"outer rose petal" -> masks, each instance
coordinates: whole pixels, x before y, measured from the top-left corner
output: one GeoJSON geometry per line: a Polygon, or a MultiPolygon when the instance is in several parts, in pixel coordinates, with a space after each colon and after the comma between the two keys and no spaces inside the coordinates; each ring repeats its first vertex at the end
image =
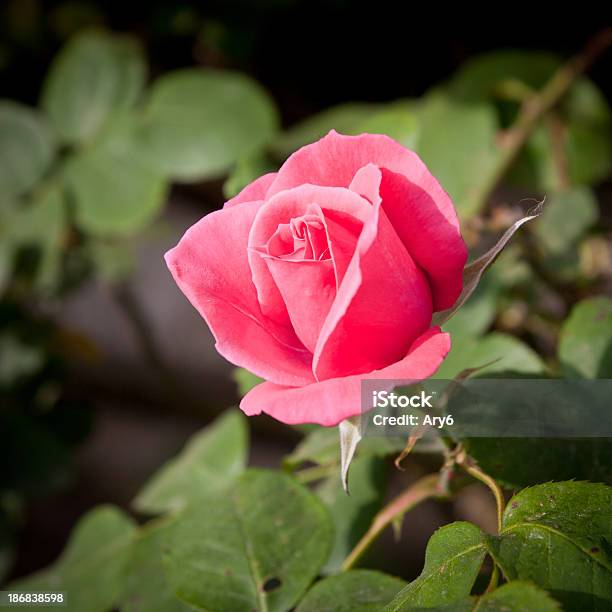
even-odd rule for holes
{"type": "Polygon", "coordinates": [[[461,237],[459,224],[454,207],[450,198],[417,155],[386,136],[366,134],[358,136],[343,136],[332,130],[326,137],[297,151],[286,160],[268,190],[267,199],[282,190],[306,183],[348,187],[359,169],[369,163],[403,176],[407,181],[399,182],[387,173],[383,180],[383,208],[413,257],[425,270],[432,281],[434,310],[443,310],[452,306],[460,293],[462,272],[468,252],[461,237]],[[435,253],[441,253],[436,259],[435,253]]]}
{"type": "Polygon", "coordinates": [[[398,237],[379,204],[375,202],[370,209],[370,219],[366,221],[346,273],[320,333],[314,354],[313,370],[318,380],[364,373],[383,367],[400,359],[412,344],[430,325],[432,312],[430,289],[423,273],[415,264],[398,237]]]}
{"type": "Polygon", "coordinates": [[[224,208],[228,208],[237,204],[245,202],[250,202],[264,200],[268,189],[276,177],[276,173],[268,173],[256,179],[240,191],[235,197],[230,199],[224,204],[224,208]]]}
{"type": "Polygon", "coordinates": [[[296,385],[306,384],[314,380],[311,370],[311,355],[300,345],[292,347],[292,339],[283,328],[276,327],[261,314],[247,259],[246,245],[249,231],[257,211],[263,203],[246,202],[209,214],[189,229],[176,247],[166,253],[166,261],[179,287],[207,322],[215,338],[217,351],[231,362],[244,367],[262,377],[279,384],[296,385]]]}
{"type": "Polygon", "coordinates": [[[288,387],[265,382],[255,387],[243,398],[240,407],[249,417],[264,412],[276,419],[287,424],[314,423],[325,426],[333,426],[350,417],[361,414],[361,379],[368,379],[417,381],[426,379],[434,374],[450,349],[450,335],[436,327],[428,330],[415,342],[406,356],[401,360],[385,368],[366,374],[331,379],[314,383],[301,387],[288,387]]]}

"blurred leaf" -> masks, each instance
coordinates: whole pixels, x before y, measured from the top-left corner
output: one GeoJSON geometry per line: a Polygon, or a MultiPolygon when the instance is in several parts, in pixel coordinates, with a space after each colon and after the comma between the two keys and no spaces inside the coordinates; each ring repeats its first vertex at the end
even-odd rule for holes
{"type": "Polygon", "coordinates": [[[551,592],[567,611],[608,610],[612,604],[612,517],[612,488],[603,485],[581,482],[544,483],[524,490],[512,498],[505,511],[500,538],[489,538],[493,556],[508,580],[529,580],[551,592]]]}
{"type": "Polygon", "coordinates": [[[433,174],[453,199],[459,216],[465,219],[477,214],[482,203],[481,193],[495,169],[499,155],[495,142],[497,123],[494,110],[489,104],[483,103],[467,104],[456,102],[438,91],[425,97],[418,113],[420,132],[416,150],[433,174]]]}
{"type": "Polygon", "coordinates": [[[78,35],[71,39],[54,60],[44,84],[41,104],[63,139],[69,143],[82,142],[95,136],[112,114],[129,108],[134,105],[143,88],[146,77],[146,68],[141,50],[132,39],[97,31],[90,31],[78,35]]]}
{"type": "Polygon", "coordinates": [[[144,228],[159,212],[164,203],[168,186],[165,178],[144,161],[126,131],[129,125],[129,117],[122,117],[104,137],[93,146],[78,153],[69,160],[65,169],[66,180],[74,198],[76,221],[80,228],[86,232],[99,236],[126,236],[144,228]]]}
{"type": "Polygon", "coordinates": [[[515,50],[503,50],[480,55],[466,62],[452,79],[449,86],[451,93],[458,98],[469,101],[478,101],[488,98],[501,96],[503,92],[503,84],[512,81],[517,81],[526,86],[528,90],[538,89],[549,79],[560,64],[559,59],[553,54],[542,52],[534,52],[515,50]]]}
{"type": "Polygon", "coordinates": [[[161,77],[152,86],[142,122],[136,126],[135,137],[142,156],[160,171],[176,179],[186,181],[216,177],[226,172],[238,160],[254,153],[270,142],[277,129],[278,120],[276,107],[268,95],[255,81],[240,73],[193,69],[177,71],[161,77]]]}
{"type": "MultiPolygon", "coordinates": [[[[478,605],[476,609],[480,612],[560,612],[562,607],[553,599],[549,595],[546,591],[540,589],[528,582],[519,581],[515,581],[504,585],[492,592],[488,593],[477,599],[478,605]]],[[[470,610],[475,609],[470,607],[470,610]]]]}
{"type": "Polygon", "coordinates": [[[170,538],[166,558],[166,576],[177,596],[191,605],[210,610],[256,610],[273,612],[291,609],[315,577],[326,560],[332,544],[333,530],[327,510],[314,495],[287,476],[277,472],[250,469],[239,478],[231,492],[212,501],[193,503],[176,523],[170,538]]]}
{"type": "Polygon", "coordinates": [[[489,375],[495,372],[513,372],[527,374],[542,374],[545,370],[545,366],[538,355],[529,347],[519,340],[512,336],[498,332],[494,332],[480,338],[460,335],[456,342],[452,344],[450,352],[436,373],[434,378],[451,380],[466,368],[480,367],[489,364],[478,372],[478,376],[489,375]]]}
{"type": "Polygon", "coordinates": [[[224,198],[229,199],[235,196],[245,187],[259,177],[277,169],[275,167],[263,152],[259,152],[250,156],[239,159],[231,174],[224,183],[223,188],[224,198]]]}
{"type": "Polygon", "coordinates": [[[305,145],[314,142],[324,136],[333,129],[343,134],[357,134],[361,132],[359,126],[370,119],[382,106],[357,102],[343,104],[329,108],[306,119],[292,126],[280,134],[273,143],[273,150],[283,157],[287,157],[296,150],[305,145]]]}
{"type": "Polygon", "coordinates": [[[113,607],[123,587],[126,565],[134,539],[135,531],[133,522],[118,509],[108,506],[101,506],[91,511],[80,520],[72,534],[66,548],[60,557],[51,567],[15,583],[9,587],[14,591],[30,591],[65,592],[67,601],[65,609],[71,612],[105,612],[113,607]]]}
{"type": "Polygon", "coordinates": [[[22,204],[15,213],[11,221],[12,239],[16,245],[36,248],[38,255],[37,264],[35,274],[35,283],[38,289],[47,292],[59,287],[63,246],[68,225],[65,197],[60,186],[55,184],[44,187],[41,191],[34,194],[30,201],[22,204]]]}
{"type": "Polygon", "coordinates": [[[32,375],[40,370],[43,366],[45,362],[45,356],[43,346],[25,343],[16,336],[9,332],[5,332],[0,335],[0,387],[7,387],[19,380],[32,375]]]}
{"type": "MultiPolygon", "coordinates": [[[[284,466],[289,469],[294,469],[306,462],[311,462],[321,465],[334,464],[340,462],[340,453],[337,429],[330,427],[321,427],[317,426],[314,430],[306,434],[302,441],[296,446],[292,453],[286,456],[283,461],[284,466]]],[[[405,441],[396,438],[376,437],[367,437],[362,439],[357,450],[357,457],[373,456],[382,457],[401,451],[404,447],[405,441]]]]}
{"type": "Polygon", "coordinates": [[[354,570],[337,575],[329,577],[315,584],[309,591],[297,608],[296,612],[375,612],[380,611],[382,605],[390,601],[406,584],[403,580],[383,573],[369,570],[354,570]]]}
{"type": "Polygon", "coordinates": [[[420,576],[399,592],[390,604],[383,609],[389,612],[397,612],[414,608],[428,608],[450,604],[469,596],[481,567],[487,551],[487,544],[485,536],[477,526],[466,522],[455,522],[438,529],[430,539],[426,551],[424,568],[420,576]]]}
{"type": "MultiPolygon", "coordinates": [[[[597,87],[587,78],[581,78],[572,87],[556,111],[559,119],[559,140],[562,144],[560,149],[551,133],[550,125],[543,124],[536,129],[509,175],[509,179],[526,187],[544,191],[557,188],[559,179],[554,156],[563,155],[567,163],[569,181],[573,184],[590,185],[606,177],[612,167],[612,141],[610,137],[611,120],[609,108],[603,95],[597,87]]],[[[549,53],[526,51],[497,51],[476,58],[467,63],[452,80],[449,87],[450,94],[459,99],[473,102],[487,100],[496,101],[501,128],[508,127],[516,116],[521,102],[544,86],[562,64],[561,59],[549,53]]]]}
{"type": "Polygon", "coordinates": [[[418,141],[419,135],[419,124],[417,116],[414,110],[414,105],[405,105],[395,104],[377,112],[370,113],[366,119],[357,125],[355,133],[384,134],[392,138],[407,148],[414,149],[418,141]]]}
{"type": "Polygon", "coordinates": [[[233,370],[232,377],[238,388],[238,394],[242,397],[248,393],[253,388],[265,380],[255,375],[243,368],[237,368],[233,370]]]}
{"type": "Polygon", "coordinates": [[[24,193],[31,189],[50,167],[55,151],[55,144],[53,136],[43,119],[32,109],[10,101],[0,100],[0,197],[13,197],[24,193]]]}
{"type": "Polygon", "coordinates": [[[134,272],[136,264],[136,256],[133,243],[126,240],[113,241],[90,239],[87,245],[87,251],[99,278],[110,283],[115,283],[126,279],[130,274],[134,272]]]}
{"type": "Polygon", "coordinates": [[[567,126],[566,140],[565,144],[571,183],[589,185],[597,182],[609,176],[612,166],[612,139],[610,135],[612,124],[610,109],[602,92],[589,79],[580,79],[570,91],[564,103],[564,107],[570,119],[567,126]]]}
{"type": "Polygon", "coordinates": [[[165,518],[147,524],[143,526],[135,541],[126,569],[126,583],[119,607],[122,612],[187,612],[194,609],[175,597],[167,583],[164,573],[162,554],[173,525],[174,517],[171,521],[165,518]]]}
{"type": "Polygon", "coordinates": [[[239,410],[231,410],[226,412],[209,426],[196,434],[189,440],[180,454],[164,466],[146,483],[133,502],[134,509],[146,514],[158,514],[183,508],[194,498],[210,497],[228,489],[234,482],[236,478],[246,467],[248,450],[248,435],[246,419],[239,410]]]}
{"type": "Polygon", "coordinates": [[[561,330],[559,346],[559,359],[562,365],[565,375],[569,378],[577,376],[585,378],[612,378],[612,299],[602,296],[587,299],[577,304],[572,310],[561,330]]]}
{"type": "Polygon", "coordinates": [[[570,249],[597,220],[599,211],[595,197],[589,189],[582,187],[575,188],[555,194],[547,200],[540,218],[533,228],[541,244],[552,254],[559,254],[570,249]]]}
{"type": "Polygon", "coordinates": [[[330,510],[335,529],[335,540],[332,552],[323,571],[327,573],[334,573],[340,570],[342,563],[369,527],[374,516],[380,508],[386,488],[387,480],[386,464],[382,459],[372,456],[357,457],[351,465],[350,480],[350,496],[345,493],[342,487],[338,473],[334,473],[324,481],[317,489],[317,493],[330,510]]]}

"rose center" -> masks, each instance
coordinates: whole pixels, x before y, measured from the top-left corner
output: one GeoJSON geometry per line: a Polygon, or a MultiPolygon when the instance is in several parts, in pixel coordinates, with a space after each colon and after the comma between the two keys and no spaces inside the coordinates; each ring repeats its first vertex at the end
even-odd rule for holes
{"type": "Polygon", "coordinates": [[[324,222],[316,213],[308,212],[302,216],[290,219],[289,223],[279,224],[275,233],[271,236],[266,245],[268,254],[275,257],[294,260],[306,260],[321,261],[330,259],[330,252],[327,233],[324,222]]]}

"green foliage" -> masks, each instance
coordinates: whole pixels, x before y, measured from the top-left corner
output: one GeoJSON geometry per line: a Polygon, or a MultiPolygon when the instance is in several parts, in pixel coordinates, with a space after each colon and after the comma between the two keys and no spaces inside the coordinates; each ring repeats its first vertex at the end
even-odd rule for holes
{"type": "Polygon", "coordinates": [[[158,514],[183,508],[194,498],[200,499],[217,495],[230,487],[246,466],[248,449],[248,439],[245,418],[240,411],[228,411],[216,420],[211,426],[196,434],[187,443],[181,454],[166,465],[150,479],[135,499],[133,505],[136,510],[145,514],[158,514]]]}
{"type": "Polygon", "coordinates": [[[612,378],[612,300],[605,297],[596,297],[582,301],[576,305],[562,327],[559,348],[559,357],[567,377],[576,376],[587,378],[612,378]]]}
{"type": "Polygon", "coordinates": [[[459,215],[463,218],[468,218],[479,212],[483,204],[482,195],[496,167],[498,154],[494,141],[497,128],[493,109],[485,104],[465,104],[456,102],[442,92],[434,92],[423,100],[419,115],[420,123],[420,132],[416,150],[453,199],[459,215]],[[463,151],[462,156],[455,153],[459,150],[463,151]]]}
{"type": "Polygon", "coordinates": [[[493,332],[482,337],[459,336],[453,344],[451,351],[436,373],[436,378],[451,380],[466,368],[487,366],[477,372],[479,376],[483,376],[501,372],[511,372],[536,375],[544,373],[545,367],[537,353],[520,341],[512,336],[498,332],[493,332]]]}
{"type": "Polygon", "coordinates": [[[544,591],[527,582],[516,581],[505,585],[496,590],[477,599],[478,610],[486,612],[526,612],[531,610],[541,612],[556,612],[561,610],[561,606],[544,591]]]}
{"type": "Polygon", "coordinates": [[[52,163],[55,146],[53,134],[42,117],[35,111],[19,104],[10,101],[0,100],[0,200],[21,195],[33,187],[44,175],[52,163]]]}
{"type": "Polygon", "coordinates": [[[71,612],[103,612],[113,607],[121,592],[126,566],[136,531],[131,520],[114,507],[101,507],[88,513],[78,524],[65,550],[55,564],[41,572],[10,586],[11,590],[20,591],[47,591],[52,592],[65,591],[67,595],[67,604],[65,609],[71,612]]]}
{"type": "Polygon", "coordinates": [[[312,493],[297,484],[288,476],[270,471],[251,470],[244,473],[236,482],[230,493],[213,500],[194,502],[175,525],[167,544],[166,564],[168,581],[178,597],[191,605],[210,610],[241,611],[246,609],[278,611],[290,609],[301,596],[327,559],[332,543],[333,531],[328,512],[312,493]]]}
{"type": "Polygon", "coordinates": [[[308,593],[298,607],[296,612],[375,612],[380,610],[382,606],[392,599],[405,584],[402,580],[382,573],[368,570],[354,570],[327,578],[317,583],[308,593]]]}
{"type": "Polygon", "coordinates": [[[276,109],[267,95],[260,87],[245,76],[235,73],[207,70],[183,70],[162,77],[154,83],[144,109],[142,121],[136,128],[136,138],[142,155],[162,173],[184,181],[216,177],[226,172],[236,160],[253,153],[269,142],[276,132],[278,121],[276,109]]]}
{"type": "MultiPolygon", "coordinates": [[[[612,164],[612,147],[609,136],[610,124],[610,113],[604,97],[594,84],[585,77],[577,81],[559,107],[535,132],[527,144],[510,177],[522,185],[539,190],[555,189],[559,187],[558,157],[562,155],[567,166],[568,178],[572,184],[587,185],[595,183],[609,174],[612,164]]],[[[543,87],[561,65],[561,60],[552,54],[521,51],[497,51],[476,58],[467,63],[451,81],[449,91],[452,96],[470,103],[479,103],[486,101],[495,105],[501,128],[507,127],[515,118],[520,104],[534,92],[543,87]]]]}
{"type": "Polygon", "coordinates": [[[412,608],[428,608],[447,605],[469,596],[487,551],[486,538],[479,528],[467,522],[457,522],[445,526],[436,531],[430,540],[427,548],[424,567],[421,576],[401,590],[385,610],[396,612],[412,608]]]}
{"type": "Polygon", "coordinates": [[[150,522],[141,529],[135,541],[127,564],[125,576],[125,586],[120,599],[120,609],[124,612],[187,612],[194,609],[182,602],[174,596],[165,577],[162,556],[163,550],[173,526],[173,519],[164,518],[157,521],[150,522]]]}
{"type": "Polygon", "coordinates": [[[346,495],[337,470],[333,470],[330,476],[317,487],[317,493],[329,509],[334,525],[334,546],[324,569],[324,573],[333,573],[339,570],[342,563],[369,527],[376,513],[380,508],[387,484],[387,470],[384,461],[378,457],[365,455],[357,458],[351,463],[350,482],[350,495],[346,495]]]}
{"type": "Polygon", "coordinates": [[[602,485],[580,482],[564,482],[539,485],[522,491],[511,500],[505,512],[500,536],[491,540],[492,554],[509,580],[529,580],[550,591],[562,604],[565,610],[608,610],[612,604],[612,552],[610,545],[612,538],[612,488],[602,485]]]}
{"type": "Polygon", "coordinates": [[[78,143],[91,140],[107,122],[112,114],[129,108],[135,104],[144,86],[146,75],[146,69],[142,52],[132,39],[95,31],[79,34],[69,42],[56,58],[49,72],[43,88],[42,106],[59,134],[66,143],[78,143]]]}

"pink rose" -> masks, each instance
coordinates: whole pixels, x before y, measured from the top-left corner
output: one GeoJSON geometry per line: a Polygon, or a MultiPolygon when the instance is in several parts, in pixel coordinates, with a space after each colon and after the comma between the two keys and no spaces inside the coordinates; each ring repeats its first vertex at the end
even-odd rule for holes
{"type": "Polygon", "coordinates": [[[206,216],[187,231],[177,246],[166,254],[166,260],[177,284],[210,326],[220,355],[267,380],[245,395],[240,406],[248,416],[264,412],[287,424],[312,423],[331,426],[360,413],[360,382],[362,378],[422,380],[432,375],[450,350],[450,336],[431,326],[432,312],[451,308],[462,290],[462,271],[468,256],[452,201],[416,154],[382,135],[343,136],[334,132],[294,153],[277,172],[262,176],[225,204],[224,208],[206,216]]]}

